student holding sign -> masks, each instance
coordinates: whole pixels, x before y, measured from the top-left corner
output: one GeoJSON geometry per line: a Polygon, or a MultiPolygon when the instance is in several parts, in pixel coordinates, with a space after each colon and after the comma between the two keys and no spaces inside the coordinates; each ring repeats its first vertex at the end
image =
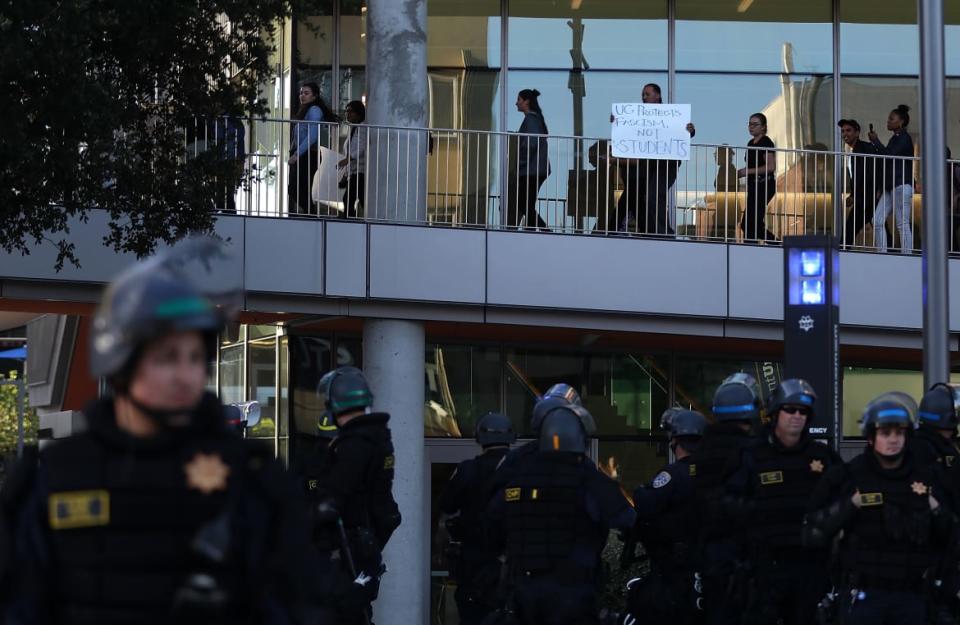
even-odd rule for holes
{"type": "Polygon", "coordinates": [[[767,117],[761,113],[756,113],[749,118],[748,129],[752,139],[747,143],[746,167],[738,170],[738,178],[746,178],[746,206],[740,225],[746,240],[757,240],[761,234],[766,241],[775,241],[776,237],[765,227],[766,208],[776,193],[776,183],[775,179],[776,165],[775,144],[767,135],[767,117]]]}

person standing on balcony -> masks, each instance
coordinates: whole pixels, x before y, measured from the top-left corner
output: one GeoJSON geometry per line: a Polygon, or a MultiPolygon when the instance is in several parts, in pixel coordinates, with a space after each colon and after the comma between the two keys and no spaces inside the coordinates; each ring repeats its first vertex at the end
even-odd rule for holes
{"type": "MultiPolygon", "coordinates": [[[[872,224],[877,198],[876,172],[879,160],[873,157],[879,153],[873,144],[860,139],[861,127],[857,121],[852,119],[843,119],[838,123],[844,143],[849,147],[852,154],[849,161],[848,175],[851,207],[846,219],[844,231],[844,241],[847,246],[855,245],[856,238],[868,222],[872,224]]],[[[886,222],[883,229],[887,229],[886,222]]]]}
{"type": "Polygon", "coordinates": [[[302,84],[299,93],[300,106],[294,120],[301,122],[294,124],[293,134],[288,162],[289,167],[288,192],[290,202],[289,207],[290,213],[316,214],[316,209],[312,203],[311,192],[313,178],[319,167],[321,158],[320,151],[320,122],[334,122],[337,118],[321,96],[319,86],[315,81],[302,84]]]}
{"type": "Polygon", "coordinates": [[[508,195],[513,195],[513,201],[508,205],[507,226],[518,226],[522,218],[526,219],[526,229],[546,228],[546,224],[537,211],[537,201],[539,189],[550,173],[547,142],[548,129],[538,99],[540,92],[535,89],[524,89],[519,92],[516,103],[517,110],[524,114],[524,119],[518,131],[519,138],[516,142],[516,153],[512,155],[516,164],[510,176],[508,184],[508,195]]]}
{"type": "Polygon", "coordinates": [[[776,183],[775,179],[776,163],[775,144],[767,135],[767,117],[761,113],[754,113],[749,119],[748,128],[751,138],[747,145],[746,156],[746,167],[738,170],[738,178],[746,178],[746,205],[741,225],[745,240],[758,240],[762,236],[765,241],[776,241],[776,236],[766,228],[765,222],[767,206],[776,193],[776,183]]]}
{"type": "Polygon", "coordinates": [[[361,100],[350,101],[345,110],[346,120],[350,126],[348,138],[344,143],[345,156],[339,161],[338,166],[346,169],[338,185],[344,189],[344,216],[349,217],[363,216],[365,196],[365,184],[367,129],[362,125],[365,120],[365,106],[361,100]]]}
{"type": "Polygon", "coordinates": [[[888,247],[886,231],[882,226],[892,211],[899,236],[901,253],[909,253],[913,250],[912,213],[913,187],[913,166],[914,146],[912,138],[906,131],[909,121],[909,107],[901,104],[888,115],[887,128],[893,135],[885,147],[871,127],[868,137],[880,154],[900,158],[886,159],[880,164],[883,190],[874,214],[874,245],[880,252],[886,252],[888,247]]]}

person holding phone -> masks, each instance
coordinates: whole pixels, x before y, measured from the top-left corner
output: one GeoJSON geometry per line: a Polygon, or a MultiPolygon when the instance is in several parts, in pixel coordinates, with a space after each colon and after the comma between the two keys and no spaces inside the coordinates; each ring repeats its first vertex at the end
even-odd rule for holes
{"type": "Polygon", "coordinates": [[[871,143],[876,147],[879,154],[899,158],[885,159],[879,164],[882,170],[878,175],[882,185],[882,194],[879,200],[873,218],[874,234],[874,245],[880,252],[886,252],[888,247],[886,231],[883,227],[892,210],[894,219],[900,238],[901,253],[909,253],[913,250],[912,213],[913,183],[913,167],[914,145],[911,137],[906,131],[909,121],[909,107],[901,104],[890,112],[887,121],[887,129],[894,133],[885,147],[881,142],[871,123],[868,137],[871,143]]]}

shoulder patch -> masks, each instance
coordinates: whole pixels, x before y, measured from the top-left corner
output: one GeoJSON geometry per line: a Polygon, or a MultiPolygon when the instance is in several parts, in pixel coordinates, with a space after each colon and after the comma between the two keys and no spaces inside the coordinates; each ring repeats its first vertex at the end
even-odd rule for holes
{"type": "Polygon", "coordinates": [[[50,527],[55,530],[59,530],[92,527],[109,525],[110,513],[109,492],[105,490],[90,490],[88,491],[72,491],[51,493],[48,498],[48,515],[50,527]]]}
{"type": "Polygon", "coordinates": [[[760,481],[761,485],[767,485],[778,484],[783,483],[784,480],[782,471],[773,471],[769,472],[759,473],[760,481]]]}
{"type": "Polygon", "coordinates": [[[520,500],[521,490],[520,488],[509,488],[505,490],[505,502],[515,502],[520,500]]]}
{"type": "Polygon", "coordinates": [[[670,474],[666,471],[662,471],[656,475],[652,482],[652,487],[656,489],[666,486],[672,479],[670,474]]]}
{"type": "Polygon", "coordinates": [[[318,480],[316,479],[309,479],[307,482],[307,487],[309,491],[317,490],[318,486],[318,480]]]}
{"type": "Polygon", "coordinates": [[[861,506],[864,507],[878,506],[883,505],[884,501],[882,492],[869,492],[867,493],[861,493],[860,498],[861,506]]]}
{"type": "Polygon", "coordinates": [[[943,457],[944,463],[947,467],[953,467],[955,459],[955,455],[947,455],[943,457]]]}
{"type": "Polygon", "coordinates": [[[696,477],[697,473],[697,465],[695,464],[690,464],[689,467],[689,475],[692,477],[696,477]]]}
{"type": "Polygon", "coordinates": [[[390,469],[394,469],[395,465],[395,458],[393,454],[387,455],[384,459],[383,468],[386,470],[390,469]]]}

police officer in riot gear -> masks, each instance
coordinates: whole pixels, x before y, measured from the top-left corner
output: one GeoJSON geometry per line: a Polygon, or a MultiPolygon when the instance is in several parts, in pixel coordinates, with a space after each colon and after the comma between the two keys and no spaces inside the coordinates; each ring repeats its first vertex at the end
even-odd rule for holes
{"type": "Polygon", "coordinates": [[[494,602],[500,569],[500,563],[496,551],[489,548],[483,526],[483,515],[489,499],[487,495],[494,472],[516,438],[510,418],[502,414],[490,412],[481,418],[476,427],[476,441],[483,450],[481,454],[458,465],[440,499],[439,504],[451,541],[451,548],[448,552],[449,563],[457,586],[455,595],[460,621],[464,625],[479,625],[485,615],[496,607],[494,602]]]}
{"type": "Polygon", "coordinates": [[[750,514],[744,503],[748,487],[742,466],[746,449],[753,443],[753,423],[759,421],[761,409],[761,395],[755,379],[747,374],[739,373],[727,377],[714,393],[712,410],[714,421],[706,427],[702,441],[689,463],[698,510],[700,553],[699,562],[706,622],[721,625],[739,623],[747,595],[747,582],[743,528],[750,514]]]}
{"type": "MultiPolygon", "coordinates": [[[[582,406],[581,397],[574,388],[565,383],[557,383],[550,387],[536,402],[531,415],[530,426],[531,432],[535,438],[511,451],[507,454],[501,465],[501,469],[506,469],[534,455],[539,449],[539,435],[544,416],[555,407],[569,405],[582,406]]],[[[596,429],[592,416],[584,410],[584,426],[588,435],[592,435],[596,429]]]]}
{"type": "MultiPolygon", "coordinates": [[[[388,424],[390,414],[372,411],[373,394],[362,372],[354,367],[341,367],[324,375],[320,382],[329,416],[336,421],[338,432],[329,449],[329,460],[317,485],[316,498],[323,504],[321,516],[326,517],[330,508],[338,511],[348,541],[334,555],[341,563],[346,577],[338,587],[342,589],[344,584],[359,583],[368,589],[367,601],[357,610],[353,600],[339,611],[339,623],[368,623],[372,613],[371,604],[378,594],[380,576],[384,571],[381,553],[401,520],[399,509],[392,495],[394,471],[394,451],[388,424]],[[349,571],[351,561],[356,571],[349,571]]],[[[348,590],[346,596],[353,596],[348,590]]]]}
{"type": "Polygon", "coordinates": [[[696,510],[691,472],[691,456],[696,450],[706,427],[706,420],[700,412],[672,407],[661,416],[661,427],[670,434],[670,447],[676,461],[662,468],[650,483],[637,489],[634,494],[637,523],[634,529],[634,538],[642,544],[650,561],[650,573],[646,578],[633,580],[628,584],[627,607],[630,614],[624,622],[640,622],[652,625],[686,625],[697,621],[697,598],[692,550],[696,547],[696,510]]]}
{"type": "Polygon", "coordinates": [[[781,621],[784,625],[806,625],[815,622],[817,601],[829,590],[828,569],[829,551],[825,549],[805,549],[801,542],[801,531],[810,495],[826,471],[843,461],[830,448],[809,436],[807,429],[814,415],[815,393],[810,384],[801,379],[785,379],[777,386],[768,401],[769,424],[764,428],[744,468],[748,471],[749,489],[752,506],[751,523],[749,528],[755,590],[748,608],[746,622],[758,625],[772,625],[781,621]]]}
{"type": "Polygon", "coordinates": [[[521,624],[588,625],[597,622],[598,573],[601,553],[611,528],[628,529],[634,525],[635,513],[621,493],[616,482],[604,475],[586,457],[588,438],[582,422],[590,415],[580,405],[557,406],[545,415],[541,426],[538,451],[512,474],[505,487],[497,491],[488,510],[498,537],[503,540],[509,573],[509,592],[516,617],[521,624]]]}
{"type": "Polygon", "coordinates": [[[864,411],[860,428],[868,444],[863,453],[844,466],[839,465],[830,470],[815,491],[804,528],[804,539],[808,545],[823,547],[842,531],[839,559],[841,563],[842,587],[837,600],[844,625],[920,625],[926,622],[926,609],[923,592],[938,552],[945,546],[954,522],[953,514],[941,504],[943,497],[932,467],[919,464],[908,446],[915,424],[916,403],[904,393],[888,393],[873,400],[864,411]]]}
{"type": "Polygon", "coordinates": [[[315,504],[320,503],[319,486],[331,461],[330,447],[337,434],[337,427],[333,416],[325,412],[318,420],[317,435],[306,453],[298,454],[295,460],[294,472],[298,476],[307,499],[313,506],[311,510],[313,541],[321,553],[327,554],[339,548],[339,537],[336,527],[317,518],[315,504]]]}
{"type": "Polygon", "coordinates": [[[3,493],[7,501],[16,501],[17,518],[6,519],[14,540],[11,584],[16,585],[4,607],[7,622],[56,624],[279,623],[299,622],[313,614],[307,603],[321,596],[312,582],[324,583],[325,568],[310,547],[302,495],[265,447],[239,438],[228,427],[222,403],[205,389],[219,331],[233,313],[241,293],[216,272],[231,265],[219,242],[197,237],[122,272],[106,290],[92,324],[90,365],[93,375],[106,378],[114,394],[92,402],[84,411],[88,430],[45,447],[36,464],[22,466],[14,491],[3,493]]]}

